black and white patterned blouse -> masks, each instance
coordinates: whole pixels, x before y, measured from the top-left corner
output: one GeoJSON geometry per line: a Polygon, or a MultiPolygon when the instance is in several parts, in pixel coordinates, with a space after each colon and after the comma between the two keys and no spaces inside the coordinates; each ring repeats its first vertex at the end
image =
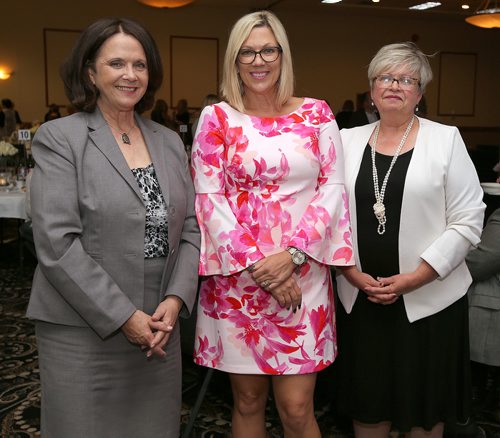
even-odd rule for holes
{"type": "Polygon", "coordinates": [[[147,167],[131,169],[138,183],[146,208],[145,242],[144,251],[144,258],[164,257],[167,256],[169,250],[168,239],[168,212],[166,204],[160,188],[153,164],[151,162],[147,167]]]}

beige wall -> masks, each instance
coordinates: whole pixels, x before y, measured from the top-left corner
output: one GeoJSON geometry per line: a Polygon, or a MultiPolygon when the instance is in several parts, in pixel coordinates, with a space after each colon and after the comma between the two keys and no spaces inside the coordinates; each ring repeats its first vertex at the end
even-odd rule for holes
{"type": "MultiPolygon", "coordinates": [[[[439,64],[438,55],[431,61],[435,78],[428,88],[427,95],[430,117],[445,123],[469,127],[500,127],[500,31],[478,29],[467,24],[461,19],[452,19],[439,16],[424,19],[392,15],[373,17],[362,15],[361,10],[354,13],[340,13],[334,8],[323,7],[320,14],[301,10],[288,10],[278,4],[275,9],[288,31],[294,56],[297,94],[328,99],[335,112],[346,98],[355,99],[356,93],[367,89],[366,67],[371,57],[380,46],[392,42],[410,40],[413,35],[418,35],[418,44],[427,54],[440,51],[478,53],[475,115],[471,117],[437,117],[439,64]]],[[[132,0],[88,0],[84,1],[26,0],[24,2],[2,1],[2,25],[0,29],[0,65],[7,64],[16,71],[10,80],[0,82],[0,98],[11,97],[24,120],[41,119],[46,111],[45,100],[45,82],[43,46],[43,28],[81,29],[98,17],[119,15],[132,17],[145,24],[157,40],[165,66],[165,83],[158,96],[170,101],[169,54],[169,35],[213,37],[219,38],[221,63],[230,26],[236,18],[249,11],[237,6],[226,8],[191,6],[175,10],[159,10],[146,7],[132,0]]],[[[497,132],[490,138],[500,144],[497,132]]],[[[304,0],[304,4],[314,1],[304,0]]],[[[204,71],[201,64],[200,75],[204,71]]],[[[198,102],[190,102],[194,107],[198,102]]]]}

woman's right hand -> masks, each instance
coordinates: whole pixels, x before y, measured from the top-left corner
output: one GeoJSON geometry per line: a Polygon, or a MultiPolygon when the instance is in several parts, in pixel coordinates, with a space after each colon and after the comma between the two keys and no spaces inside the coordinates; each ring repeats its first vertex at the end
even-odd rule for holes
{"type": "Polygon", "coordinates": [[[155,347],[154,342],[154,335],[150,327],[151,317],[140,310],[136,310],[128,320],[122,325],[121,329],[127,338],[131,343],[151,349],[155,347]]]}
{"type": "Polygon", "coordinates": [[[380,282],[378,281],[370,275],[365,273],[358,270],[356,266],[347,266],[343,267],[339,267],[339,268],[346,279],[354,286],[360,290],[364,291],[366,287],[375,287],[380,286],[380,282]]]}
{"type": "Polygon", "coordinates": [[[290,277],[283,282],[268,292],[277,300],[281,307],[289,309],[292,308],[293,312],[301,305],[302,299],[302,294],[300,289],[293,277],[290,277]]]}
{"type": "Polygon", "coordinates": [[[379,304],[392,304],[400,297],[391,291],[390,292],[384,289],[384,285],[378,280],[374,278],[370,275],[360,271],[354,266],[341,267],[341,269],[343,274],[351,284],[368,295],[368,299],[373,302],[379,304]]]}

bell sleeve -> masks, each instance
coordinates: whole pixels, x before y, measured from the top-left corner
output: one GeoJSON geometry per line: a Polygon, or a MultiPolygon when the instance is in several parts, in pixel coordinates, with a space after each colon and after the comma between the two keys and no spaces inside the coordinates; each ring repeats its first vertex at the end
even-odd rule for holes
{"type": "Polygon", "coordinates": [[[330,109],[324,101],[318,116],[321,121],[318,138],[313,140],[318,142],[310,147],[317,147],[320,164],[320,172],[315,195],[302,216],[289,242],[289,246],[293,246],[302,250],[318,262],[330,265],[343,266],[354,265],[348,201],[344,183],[344,165],[343,150],[339,130],[330,109]]]}
{"type": "Polygon", "coordinates": [[[218,105],[207,107],[202,111],[198,128],[192,148],[192,171],[196,194],[195,207],[201,233],[201,249],[199,269],[199,275],[230,275],[243,270],[264,257],[251,233],[243,224],[239,223],[230,202],[225,194],[225,177],[226,153],[225,140],[227,125],[227,115],[218,105]]]}

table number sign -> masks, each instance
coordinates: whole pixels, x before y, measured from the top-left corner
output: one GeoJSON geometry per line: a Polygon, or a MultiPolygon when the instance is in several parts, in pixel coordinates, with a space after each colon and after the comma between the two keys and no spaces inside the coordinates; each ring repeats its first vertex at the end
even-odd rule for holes
{"type": "Polygon", "coordinates": [[[31,133],[29,129],[19,129],[18,132],[18,141],[22,142],[25,141],[30,141],[31,139],[31,133]]]}

